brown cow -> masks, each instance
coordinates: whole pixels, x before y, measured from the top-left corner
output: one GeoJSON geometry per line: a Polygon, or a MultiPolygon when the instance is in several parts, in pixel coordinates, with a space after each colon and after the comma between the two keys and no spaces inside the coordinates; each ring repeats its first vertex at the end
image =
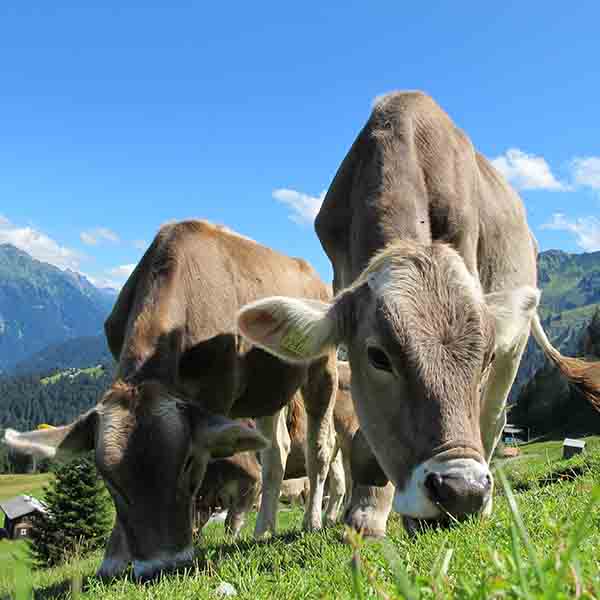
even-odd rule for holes
{"type": "MultiPolygon", "coordinates": [[[[505,421],[505,403],[531,329],[537,342],[556,366],[596,404],[600,401],[599,367],[561,356],[544,335],[537,312],[540,293],[536,288],[536,248],[520,198],[432,99],[419,92],[389,94],[379,100],[336,174],[317,217],[316,231],[334,269],[335,302],[322,305],[284,298],[264,299],[243,309],[238,319],[240,329],[251,341],[293,364],[316,358],[336,344],[346,344],[352,371],[352,396],[367,444],[362,449],[375,453],[370,476],[381,484],[389,478],[395,486],[394,508],[408,519],[457,519],[490,511],[493,479],[488,465],[505,421]]],[[[356,525],[368,525],[370,511],[376,521],[390,510],[375,498],[356,525]]]]}
{"type": "MultiPolygon", "coordinates": [[[[246,513],[250,510],[261,487],[261,474],[259,462],[253,453],[247,452],[210,462],[198,495],[198,529],[202,528],[216,507],[228,509],[225,527],[227,534],[237,535],[245,520],[246,513]]],[[[333,416],[336,443],[328,479],[329,499],[325,513],[325,521],[330,524],[335,522],[345,496],[352,488],[350,469],[352,439],[359,425],[352,405],[350,391],[350,371],[348,363],[338,361],[338,391],[336,397],[333,416]]],[[[307,427],[306,412],[301,393],[297,393],[291,403],[276,417],[284,420],[287,434],[283,436],[283,456],[285,473],[280,492],[280,501],[285,496],[302,497],[308,500],[310,487],[306,477],[307,427]]],[[[276,515],[269,515],[272,522],[276,522],[276,515]]]]}
{"type": "Polygon", "coordinates": [[[226,533],[233,536],[237,536],[244,524],[247,513],[252,509],[259,497],[261,485],[261,467],[255,452],[241,452],[230,457],[209,461],[201,486],[197,492],[194,508],[196,512],[195,529],[200,533],[216,509],[227,510],[227,515],[224,524],[226,533]]]}
{"type": "MultiPolygon", "coordinates": [[[[118,362],[117,379],[96,407],[70,425],[52,430],[23,433],[7,431],[5,441],[16,449],[48,455],[95,449],[97,464],[115,503],[117,518],[99,574],[108,577],[120,574],[131,561],[137,578],[148,578],[165,569],[189,563],[192,557],[192,499],[201,482],[209,459],[265,447],[264,436],[225,417],[260,417],[259,424],[272,446],[264,452],[261,515],[274,513],[283,474],[279,432],[272,417],[302,388],[308,415],[308,469],[312,489],[303,524],[308,530],[321,527],[322,496],[334,443],[331,419],[337,381],[335,350],[309,365],[291,366],[246,343],[236,332],[236,312],[246,303],[278,292],[321,302],[329,298],[328,288],[305,261],[287,257],[237,234],[203,221],[187,221],[163,226],[121,292],[105,327],[109,347],[118,362]]],[[[259,519],[257,534],[262,534],[275,526],[265,517],[259,519]]]]}

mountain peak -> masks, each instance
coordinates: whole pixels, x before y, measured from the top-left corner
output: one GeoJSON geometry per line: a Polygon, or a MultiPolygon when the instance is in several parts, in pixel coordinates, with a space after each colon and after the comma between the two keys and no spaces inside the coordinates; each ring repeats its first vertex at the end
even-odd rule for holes
{"type": "Polygon", "coordinates": [[[114,303],[115,295],[98,289],[80,273],[61,270],[54,266],[32,258],[29,254],[9,244],[0,244],[0,372],[46,346],[77,337],[98,335],[103,333],[103,324],[114,303]]]}

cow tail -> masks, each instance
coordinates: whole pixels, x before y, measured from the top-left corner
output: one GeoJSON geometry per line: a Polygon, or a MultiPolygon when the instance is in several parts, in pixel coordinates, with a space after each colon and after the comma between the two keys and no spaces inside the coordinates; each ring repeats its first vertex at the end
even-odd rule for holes
{"type": "Polygon", "coordinates": [[[572,385],[600,412],[600,362],[592,362],[576,358],[563,356],[551,343],[544,331],[538,314],[535,314],[532,320],[532,333],[537,343],[543,351],[545,356],[557,367],[560,372],[568,381],[572,385]]]}

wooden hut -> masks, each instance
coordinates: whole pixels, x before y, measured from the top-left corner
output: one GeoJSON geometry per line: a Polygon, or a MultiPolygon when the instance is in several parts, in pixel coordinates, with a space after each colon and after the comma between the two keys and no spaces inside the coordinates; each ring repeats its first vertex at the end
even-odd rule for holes
{"type": "Polygon", "coordinates": [[[528,442],[530,435],[528,427],[522,427],[507,423],[504,427],[502,433],[502,441],[507,444],[515,444],[528,442]]]}
{"type": "Polygon", "coordinates": [[[4,530],[8,539],[20,539],[29,537],[33,524],[33,516],[37,513],[46,513],[46,506],[40,501],[33,497],[26,495],[20,495],[8,500],[0,501],[0,508],[5,513],[4,530]]]}

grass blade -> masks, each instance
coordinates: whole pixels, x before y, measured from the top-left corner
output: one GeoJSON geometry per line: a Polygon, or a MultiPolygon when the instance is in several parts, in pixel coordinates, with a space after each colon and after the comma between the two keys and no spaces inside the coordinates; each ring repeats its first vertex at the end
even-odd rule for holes
{"type": "Polygon", "coordinates": [[[573,528],[569,538],[567,548],[561,556],[560,565],[554,584],[552,587],[550,598],[556,595],[560,584],[564,579],[579,545],[586,535],[589,524],[589,516],[594,508],[600,501],[600,485],[596,485],[592,490],[588,501],[580,517],[573,528]]]}
{"type": "Polygon", "coordinates": [[[497,472],[505,494],[506,496],[513,523],[526,550],[541,589],[546,592],[546,583],[538,556],[534,548],[524,524],[514,495],[503,470],[499,465],[497,472]]]}
{"type": "Polygon", "coordinates": [[[420,596],[419,590],[411,584],[409,576],[405,566],[397,552],[389,541],[382,545],[382,552],[387,561],[392,573],[397,591],[407,600],[419,600],[420,596]]]}

